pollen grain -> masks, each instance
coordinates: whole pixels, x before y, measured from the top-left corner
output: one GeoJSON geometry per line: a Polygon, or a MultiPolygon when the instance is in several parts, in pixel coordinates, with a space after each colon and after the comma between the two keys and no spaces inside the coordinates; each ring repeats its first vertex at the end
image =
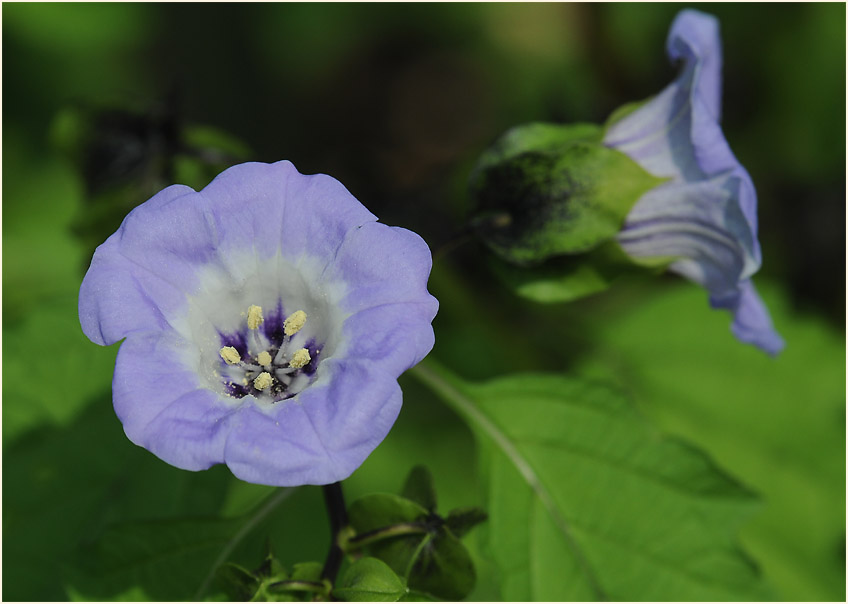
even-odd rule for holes
{"type": "Polygon", "coordinates": [[[234,365],[238,364],[242,360],[238,352],[234,347],[230,346],[225,346],[220,349],[219,353],[221,357],[226,363],[230,365],[234,365]]]}
{"type": "Polygon", "coordinates": [[[287,337],[295,334],[302,329],[306,322],[307,318],[307,314],[302,310],[297,310],[288,317],[284,322],[284,332],[287,337]]]}
{"type": "Polygon", "coordinates": [[[256,330],[263,323],[264,319],[261,307],[256,305],[252,305],[248,308],[247,323],[250,330],[256,330]]]}
{"type": "Polygon", "coordinates": [[[311,357],[308,350],[305,348],[301,348],[293,354],[289,364],[290,367],[297,369],[301,368],[305,366],[311,361],[311,357]]]}
{"type": "Polygon", "coordinates": [[[267,372],[261,372],[258,376],[253,382],[254,386],[257,390],[262,391],[268,388],[273,383],[273,379],[271,375],[267,372]]]}

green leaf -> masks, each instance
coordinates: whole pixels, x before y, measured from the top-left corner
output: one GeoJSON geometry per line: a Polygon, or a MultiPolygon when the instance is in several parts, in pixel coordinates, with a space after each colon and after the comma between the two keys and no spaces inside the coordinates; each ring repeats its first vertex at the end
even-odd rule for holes
{"type": "Polygon", "coordinates": [[[349,521],[358,534],[395,524],[414,521],[428,516],[428,511],[418,503],[396,495],[378,493],[364,496],[351,503],[348,510],[349,521]]]}
{"type": "Polygon", "coordinates": [[[636,264],[627,257],[615,241],[610,241],[585,254],[555,257],[536,267],[517,267],[493,257],[490,263],[496,275],[511,289],[520,296],[537,302],[548,303],[568,302],[600,292],[611,286],[615,280],[626,275],[635,275],[649,273],[650,268],[636,264]]]}
{"type": "Polygon", "coordinates": [[[444,521],[416,503],[401,497],[385,494],[375,494],[362,497],[350,505],[349,512],[350,525],[357,531],[357,537],[368,536],[370,531],[387,530],[383,538],[367,544],[366,550],[373,556],[383,561],[400,576],[405,578],[409,587],[430,593],[442,599],[455,600],[466,597],[474,586],[475,574],[472,561],[466,549],[456,537],[445,529],[444,521]]]}
{"type": "Polygon", "coordinates": [[[20,323],[4,330],[3,339],[4,373],[3,388],[3,445],[7,447],[29,430],[43,425],[64,426],[75,420],[93,397],[109,390],[118,347],[102,348],[92,343],[82,334],[77,316],[77,300],[75,296],[55,299],[32,309],[20,323]],[[45,382],[40,368],[49,363],[49,380],[45,382]]]}
{"type": "Polygon", "coordinates": [[[346,601],[368,601],[395,602],[408,591],[403,582],[390,567],[380,560],[374,558],[366,557],[358,560],[351,565],[342,578],[339,587],[332,591],[334,598],[346,601]]]}
{"type": "Polygon", "coordinates": [[[517,375],[480,384],[466,384],[437,365],[419,365],[415,373],[470,423],[477,435],[488,480],[488,546],[502,573],[502,595],[505,600],[718,600],[764,599],[768,596],[755,569],[736,543],[736,531],[753,506],[750,494],[718,470],[702,453],[653,431],[620,393],[605,386],[544,374],[517,375]]]}
{"type": "Polygon", "coordinates": [[[489,148],[482,154],[477,167],[484,169],[491,166],[529,151],[556,151],[574,142],[582,142],[597,143],[602,141],[603,129],[598,125],[589,123],[557,124],[536,122],[513,127],[505,133],[489,148]]]}
{"type": "Polygon", "coordinates": [[[627,214],[642,194],[663,181],[646,172],[625,154],[606,147],[600,142],[599,128],[585,125],[561,126],[533,124],[513,129],[482,155],[471,177],[470,191],[477,204],[477,212],[472,222],[475,231],[490,248],[507,261],[520,265],[536,264],[551,257],[586,252],[613,238],[620,229],[627,214]]]}
{"type": "Polygon", "coordinates": [[[407,478],[401,493],[402,497],[413,501],[425,508],[430,512],[434,512],[437,506],[437,498],[432,475],[428,469],[424,466],[415,466],[410,472],[407,478]]]}
{"type": "MultiPolygon", "coordinates": [[[[83,247],[71,232],[71,224],[82,208],[80,185],[72,170],[57,160],[44,161],[34,157],[10,156],[4,167],[4,174],[9,176],[4,180],[3,235],[3,314],[4,330],[14,321],[25,319],[41,300],[77,295],[87,259],[83,247]]],[[[17,148],[22,145],[14,130],[8,134],[4,133],[4,148],[17,148]]],[[[69,317],[69,326],[77,325],[78,321],[69,317]]]]}
{"type": "Polygon", "coordinates": [[[633,288],[622,288],[621,297],[633,301],[629,313],[610,313],[601,308],[596,318],[586,317],[583,322],[597,323],[595,342],[598,354],[575,369],[586,375],[617,380],[663,428],[704,448],[718,462],[763,496],[762,509],[742,533],[743,543],[762,567],[765,575],[778,589],[782,601],[833,601],[845,599],[845,337],[842,327],[834,327],[815,317],[798,313],[786,296],[760,278],[756,283],[787,346],[775,359],[735,339],[730,331],[730,313],[709,309],[707,294],[699,287],[681,282],[669,287],[653,286],[647,296],[633,288]]]}
{"type": "Polygon", "coordinates": [[[323,568],[322,564],[318,562],[303,562],[294,565],[291,573],[290,580],[295,581],[318,582],[320,581],[323,568]]]}

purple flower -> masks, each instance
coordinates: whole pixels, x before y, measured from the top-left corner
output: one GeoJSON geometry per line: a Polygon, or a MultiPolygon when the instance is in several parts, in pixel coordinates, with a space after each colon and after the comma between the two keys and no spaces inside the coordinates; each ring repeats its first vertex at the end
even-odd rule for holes
{"type": "Polygon", "coordinates": [[[757,237],[756,194],[750,176],[731,151],[719,125],[721,105],[721,47],[718,22],[714,17],[694,10],[683,10],[675,19],[667,39],[667,52],[672,61],[683,60],[683,69],[679,76],[657,96],[609,126],[604,137],[605,144],[625,153],[649,172],[670,179],[642,196],[629,214],[617,240],[628,254],[637,259],[674,259],[669,268],[707,288],[712,307],[728,309],[734,314],[733,333],[742,341],[753,344],[771,354],[777,354],[784,345],[750,279],[761,265],[761,252],[757,237]]]}
{"type": "Polygon", "coordinates": [[[237,477],[253,483],[284,486],[331,483],[348,477],[385,437],[399,413],[403,397],[396,378],[430,352],[435,340],[431,324],[439,305],[426,288],[432,261],[427,245],[416,233],[382,224],[337,181],[326,175],[301,176],[288,161],[273,164],[247,163],[227,169],[199,193],[183,185],[170,186],[131,212],[116,233],[98,248],[80,289],[79,312],[83,331],[95,343],[107,346],[125,338],[118,355],[113,382],[114,407],[129,439],[174,466],[195,471],[225,462],[237,477]]]}

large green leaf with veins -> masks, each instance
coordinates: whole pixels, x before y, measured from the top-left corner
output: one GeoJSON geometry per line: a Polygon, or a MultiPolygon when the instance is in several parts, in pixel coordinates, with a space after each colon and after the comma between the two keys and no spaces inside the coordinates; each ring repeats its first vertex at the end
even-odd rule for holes
{"type": "Polygon", "coordinates": [[[479,441],[490,521],[484,526],[490,551],[500,569],[504,600],[757,600],[769,597],[754,566],[736,544],[737,529],[756,505],[751,494],[716,468],[704,454],[656,432],[619,392],[603,385],[546,374],[516,375],[480,384],[465,383],[439,366],[427,365],[416,368],[417,375],[470,423],[479,441]]]}
{"type": "Polygon", "coordinates": [[[601,328],[595,338],[596,354],[583,360],[578,370],[585,375],[616,380],[665,429],[708,451],[716,462],[757,491],[763,499],[762,509],[742,533],[743,543],[760,564],[768,580],[778,588],[781,600],[804,601],[845,600],[845,333],[812,316],[799,315],[779,292],[760,279],[757,285],[787,346],[775,359],[735,339],[729,330],[730,314],[709,309],[704,290],[681,282],[674,287],[656,288],[647,298],[634,287],[622,288],[620,294],[630,300],[643,300],[621,313],[600,307],[596,320],[601,328]]]}

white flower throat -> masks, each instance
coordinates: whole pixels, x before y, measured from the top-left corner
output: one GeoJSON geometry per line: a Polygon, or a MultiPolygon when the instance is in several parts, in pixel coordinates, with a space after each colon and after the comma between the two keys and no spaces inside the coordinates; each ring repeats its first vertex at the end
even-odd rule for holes
{"type": "Polygon", "coordinates": [[[249,395],[275,402],[294,396],[309,384],[321,350],[316,348],[313,355],[306,347],[291,346],[292,337],[306,325],[307,315],[303,310],[297,310],[286,317],[282,324],[282,333],[270,336],[260,329],[265,320],[261,306],[251,305],[247,311],[247,336],[244,342],[240,342],[243,354],[233,345],[224,345],[219,351],[220,358],[223,362],[220,374],[227,392],[231,397],[240,398],[249,395]]]}

